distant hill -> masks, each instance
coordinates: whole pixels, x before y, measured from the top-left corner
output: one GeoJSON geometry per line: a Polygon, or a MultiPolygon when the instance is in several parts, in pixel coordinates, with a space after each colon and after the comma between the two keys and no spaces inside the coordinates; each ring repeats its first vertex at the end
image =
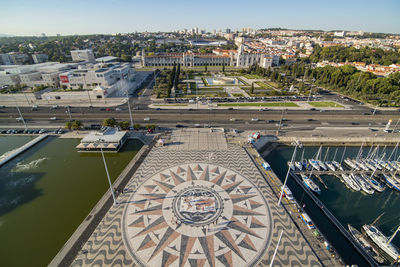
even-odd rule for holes
{"type": "Polygon", "coordinates": [[[0,37],[13,37],[16,35],[6,34],[1,34],[0,32],[0,37]]]}

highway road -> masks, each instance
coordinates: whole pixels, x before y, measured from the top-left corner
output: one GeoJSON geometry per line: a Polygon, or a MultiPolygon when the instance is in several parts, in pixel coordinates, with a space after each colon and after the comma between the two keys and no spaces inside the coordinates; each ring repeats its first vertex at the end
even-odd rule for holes
{"type": "MultiPolygon", "coordinates": [[[[178,124],[192,128],[195,124],[244,129],[278,129],[277,123],[283,118],[287,119],[282,122],[283,129],[313,129],[317,127],[341,127],[358,126],[382,128],[391,118],[394,125],[400,117],[400,110],[391,110],[379,111],[374,115],[370,107],[352,103],[352,109],[338,110],[327,110],[323,113],[318,110],[276,110],[272,109],[267,111],[236,109],[231,110],[225,109],[201,110],[177,109],[169,109],[154,110],[147,107],[151,102],[150,98],[155,79],[151,79],[139,96],[135,95],[130,98],[134,123],[147,124],[156,124],[163,127],[174,127],[178,124]],[[147,117],[150,121],[144,121],[147,117]]],[[[116,107],[104,108],[96,107],[59,107],[39,106],[33,110],[29,107],[20,107],[21,112],[29,127],[39,127],[43,125],[63,126],[69,119],[82,121],[84,125],[99,124],[106,118],[114,118],[120,121],[123,120],[130,121],[127,103],[116,107]],[[56,120],[50,120],[55,116],[56,120]]],[[[10,126],[23,128],[23,124],[15,119],[20,116],[16,107],[1,107],[0,112],[0,128],[10,126]]],[[[345,101],[338,96],[329,92],[324,92],[323,100],[345,101]]]]}
{"type": "MultiPolygon", "coordinates": [[[[279,110],[262,111],[254,110],[141,110],[133,110],[132,113],[134,123],[147,124],[156,124],[160,126],[167,127],[175,126],[177,124],[192,127],[196,124],[218,126],[222,126],[241,129],[245,128],[254,129],[272,129],[277,128],[277,124],[282,119],[283,127],[292,127],[313,128],[321,126],[328,127],[350,126],[383,127],[387,122],[391,118],[395,124],[400,115],[398,112],[394,111],[381,114],[371,115],[364,115],[359,112],[352,110],[330,111],[323,112],[315,111],[301,111],[289,110],[283,112],[279,110]],[[145,121],[144,118],[149,118],[149,121],[145,121]]],[[[87,127],[91,124],[100,124],[104,118],[114,118],[118,120],[123,120],[130,121],[127,107],[125,104],[125,108],[120,107],[117,112],[114,107],[108,111],[104,108],[70,108],[70,115],[65,107],[54,109],[47,107],[41,107],[33,111],[28,108],[20,108],[26,122],[33,127],[36,125],[64,125],[71,118],[74,120],[81,120],[87,127]],[[54,116],[57,120],[51,120],[54,116]]],[[[4,108],[0,110],[0,126],[12,125],[14,126],[19,124],[23,127],[22,122],[16,122],[19,114],[16,108],[4,108]]]]}

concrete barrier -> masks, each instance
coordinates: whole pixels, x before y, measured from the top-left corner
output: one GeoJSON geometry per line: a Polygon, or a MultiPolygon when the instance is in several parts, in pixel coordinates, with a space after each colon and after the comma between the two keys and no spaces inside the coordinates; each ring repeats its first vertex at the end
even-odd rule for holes
{"type": "Polygon", "coordinates": [[[11,153],[4,158],[0,160],[0,167],[12,159],[20,154],[33,146],[44,139],[48,137],[48,134],[43,134],[41,135],[40,135],[34,139],[15,150],[11,151],[11,153]]]}

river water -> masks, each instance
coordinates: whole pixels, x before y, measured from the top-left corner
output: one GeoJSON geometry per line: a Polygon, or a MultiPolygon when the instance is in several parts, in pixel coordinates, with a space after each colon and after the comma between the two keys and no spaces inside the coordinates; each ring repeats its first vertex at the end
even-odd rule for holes
{"type": "MultiPolygon", "coordinates": [[[[370,224],[380,215],[384,213],[376,225],[382,232],[389,236],[400,223],[400,193],[392,189],[387,188],[381,193],[375,193],[372,195],[364,195],[363,193],[351,191],[334,176],[321,176],[328,188],[326,190],[320,183],[319,185],[322,191],[319,197],[323,204],[327,207],[347,230],[347,224],[350,224],[359,230],[363,224],[370,224]]],[[[362,258],[351,245],[330,222],[320,210],[297,183],[290,177],[287,183],[297,201],[301,205],[306,204],[305,210],[310,216],[320,230],[337,250],[347,264],[357,264],[360,266],[366,266],[366,262],[362,258]]],[[[290,161],[293,151],[293,147],[279,147],[268,155],[265,160],[270,163],[273,170],[283,182],[287,171],[287,161],[290,161]]],[[[304,158],[308,159],[312,157],[316,154],[318,147],[305,147],[304,158]]],[[[360,147],[347,147],[345,155],[355,158],[359,151],[360,147]]],[[[343,154],[344,148],[339,146],[336,158],[339,162],[343,154]]],[[[327,160],[333,159],[336,148],[330,148],[330,152],[328,153],[327,160]]],[[[400,247],[400,233],[392,242],[398,247],[400,247]]],[[[302,148],[297,152],[297,160],[301,160],[302,148]]],[[[364,155],[368,154],[369,148],[363,148],[364,155]]],[[[326,148],[322,149],[322,160],[325,156],[326,148]]],[[[386,152],[388,156],[393,148],[388,148],[386,152]]]]}
{"type": "MultiPolygon", "coordinates": [[[[109,187],[100,153],[79,154],[74,147],[80,142],[76,139],[62,139],[54,137],[49,137],[0,168],[0,266],[44,266],[48,264],[64,244],[109,187]]],[[[111,178],[113,182],[142,146],[141,141],[129,140],[120,153],[106,154],[106,159],[111,178]]],[[[6,152],[18,147],[34,138],[32,137],[2,136],[0,140],[0,155],[6,152]]]]}

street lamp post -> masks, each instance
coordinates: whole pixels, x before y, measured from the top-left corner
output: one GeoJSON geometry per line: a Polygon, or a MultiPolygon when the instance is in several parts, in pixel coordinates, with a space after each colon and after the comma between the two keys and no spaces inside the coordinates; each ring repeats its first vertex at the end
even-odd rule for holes
{"type": "Polygon", "coordinates": [[[26,131],[27,129],[27,125],[24,118],[23,117],[21,112],[17,104],[16,103],[16,107],[19,113],[20,117],[21,118],[25,128],[26,131]]]}
{"type": "Polygon", "coordinates": [[[127,101],[128,108],[130,117],[131,127],[132,129],[133,127],[133,120],[131,110],[130,103],[129,94],[128,96],[128,91],[126,91],[127,101]]]}
{"type": "Polygon", "coordinates": [[[272,267],[274,262],[274,259],[276,255],[281,239],[282,238],[283,230],[281,230],[280,236],[274,252],[270,265],[270,267],[272,267]]]}
{"type": "Polygon", "coordinates": [[[285,178],[284,183],[282,187],[278,203],[278,207],[280,205],[283,193],[284,188],[286,184],[290,171],[290,166],[292,166],[296,155],[298,145],[299,146],[301,147],[301,143],[297,140],[295,143],[295,147],[290,163],[288,167],[288,170],[285,178]]]}
{"type": "Polygon", "coordinates": [[[69,114],[70,121],[72,121],[72,115],[71,117],[70,107],[69,106],[65,107],[67,108],[68,116],[69,114]]]}
{"type": "Polygon", "coordinates": [[[118,204],[116,200],[116,199],[112,185],[108,170],[104,155],[104,153],[102,149],[102,142],[104,142],[104,140],[99,138],[98,143],[100,146],[100,148],[104,165],[107,176],[108,181],[109,183],[110,189],[112,196],[114,204],[114,205],[118,204]]]}
{"type": "Polygon", "coordinates": [[[24,123],[25,130],[27,130],[27,125],[24,118],[23,117],[23,116],[19,108],[16,97],[14,95],[15,104],[21,119],[22,119],[23,125],[24,123]]]}
{"type": "Polygon", "coordinates": [[[84,82],[88,96],[90,104],[90,107],[92,107],[92,103],[91,98],[89,93],[89,89],[88,89],[85,76],[87,74],[84,74],[83,79],[84,77],[84,82]]]}

